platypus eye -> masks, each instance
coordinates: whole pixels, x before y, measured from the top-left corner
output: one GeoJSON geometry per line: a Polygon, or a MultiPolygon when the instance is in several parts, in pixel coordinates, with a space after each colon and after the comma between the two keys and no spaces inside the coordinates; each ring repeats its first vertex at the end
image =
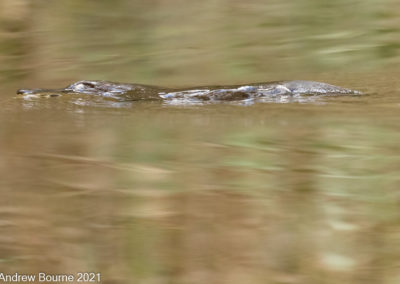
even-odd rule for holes
{"type": "Polygon", "coordinates": [[[92,91],[96,89],[96,85],[94,82],[86,81],[80,81],[71,85],[66,88],[67,90],[71,90],[77,92],[92,91]]]}
{"type": "Polygon", "coordinates": [[[94,84],[90,82],[82,82],[80,83],[86,87],[93,88],[95,88],[95,84],[94,84]]]}
{"type": "Polygon", "coordinates": [[[19,89],[18,91],[17,89],[17,94],[23,94],[21,95],[31,94],[35,91],[34,90],[24,89],[19,89]]]}

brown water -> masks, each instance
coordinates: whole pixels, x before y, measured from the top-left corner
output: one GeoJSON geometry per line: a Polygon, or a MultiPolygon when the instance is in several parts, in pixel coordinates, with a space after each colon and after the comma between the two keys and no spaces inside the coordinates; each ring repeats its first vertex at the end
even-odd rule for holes
{"type": "Polygon", "coordinates": [[[42,271],[51,274],[101,273],[101,283],[308,283],[400,283],[400,145],[399,24],[399,3],[395,1],[272,1],[251,0],[247,2],[215,0],[195,1],[45,1],[1,0],[0,5],[0,103],[0,272],[34,274],[42,271]],[[364,91],[367,95],[356,97],[329,97],[312,104],[257,104],[246,106],[230,104],[179,106],[143,102],[124,107],[102,107],[83,100],[81,104],[72,104],[62,98],[27,100],[13,98],[17,88],[61,87],[81,79],[101,79],[171,86],[236,83],[300,79],[316,80],[364,91]]]}

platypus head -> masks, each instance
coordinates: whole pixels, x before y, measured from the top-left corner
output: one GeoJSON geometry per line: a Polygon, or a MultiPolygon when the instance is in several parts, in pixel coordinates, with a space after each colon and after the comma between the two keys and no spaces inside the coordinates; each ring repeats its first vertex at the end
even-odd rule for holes
{"type": "Polygon", "coordinates": [[[59,89],[21,89],[17,91],[17,94],[26,97],[52,97],[59,96],[63,94],[89,94],[106,96],[113,97],[113,96],[123,94],[133,89],[132,85],[128,84],[116,83],[105,81],[90,81],[86,80],[76,82],[70,85],[65,88],[59,89]]]}
{"type": "Polygon", "coordinates": [[[72,84],[65,88],[66,93],[67,92],[79,93],[94,94],[98,94],[111,92],[112,93],[119,93],[128,91],[132,88],[126,84],[109,82],[107,81],[90,81],[86,80],[84,81],[79,81],[72,84]]]}

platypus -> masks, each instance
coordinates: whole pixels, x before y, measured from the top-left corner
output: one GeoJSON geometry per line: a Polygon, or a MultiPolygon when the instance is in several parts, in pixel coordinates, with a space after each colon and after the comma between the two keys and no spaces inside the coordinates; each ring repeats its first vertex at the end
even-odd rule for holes
{"type": "Polygon", "coordinates": [[[361,92],[325,83],[320,82],[299,80],[263,83],[255,83],[238,85],[216,86],[206,86],[187,88],[169,88],[138,84],[110,82],[109,81],[83,80],[74,83],[64,88],[58,89],[21,89],[17,91],[18,96],[31,97],[47,96],[49,97],[72,94],[83,94],[99,96],[120,101],[159,100],[164,100],[215,101],[230,101],[254,99],[272,98],[282,96],[286,97],[307,95],[354,95],[361,94],[361,92]]]}

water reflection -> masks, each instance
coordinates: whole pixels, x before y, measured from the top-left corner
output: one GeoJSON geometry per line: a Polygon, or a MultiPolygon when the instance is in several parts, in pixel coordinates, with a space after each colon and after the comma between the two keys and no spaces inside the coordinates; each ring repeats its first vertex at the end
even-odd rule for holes
{"type": "Polygon", "coordinates": [[[54,1],[2,0],[0,4],[0,100],[0,273],[52,273],[101,272],[103,283],[327,283],[399,283],[399,177],[400,165],[398,51],[398,9],[394,1],[276,1],[180,1],[84,1],[80,0],[54,1]],[[371,95],[356,97],[326,97],[314,104],[256,104],[246,101],[247,107],[225,104],[183,106],[157,103],[108,102],[112,107],[92,99],[90,104],[78,97],[20,100],[13,98],[16,89],[32,86],[58,87],[82,79],[100,79],[170,86],[180,86],[299,79],[319,80],[364,91],[371,95]]]}
{"type": "Polygon", "coordinates": [[[3,128],[0,143],[1,203],[1,226],[5,229],[0,241],[2,261],[0,265],[3,272],[23,271],[33,273],[44,270],[59,273],[100,270],[106,283],[117,282],[203,283],[208,280],[223,283],[309,283],[374,280],[385,283],[396,283],[397,269],[386,263],[394,263],[397,257],[398,205],[398,125],[383,126],[366,118],[350,121],[348,114],[338,118],[332,110],[322,116],[317,108],[288,109],[284,115],[279,107],[260,105],[246,109],[233,106],[203,106],[201,110],[176,109],[157,107],[157,111],[143,109],[117,114],[103,112],[59,114],[57,119],[51,119],[58,111],[22,113],[19,119],[13,119],[3,128]],[[299,120],[303,112],[307,112],[310,118],[299,120]]]}
{"type": "Polygon", "coordinates": [[[243,3],[235,1],[176,1],[165,3],[161,1],[137,1],[117,0],[111,5],[103,1],[94,3],[78,0],[51,2],[41,1],[34,2],[21,0],[17,1],[3,0],[0,18],[2,22],[0,37],[3,43],[1,60],[2,80],[15,88],[23,87],[23,83],[50,86],[85,79],[99,79],[173,86],[282,80],[295,79],[310,79],[338,83],[347,78],[346,74],[395,67],[398,62],[398,13],[389,0],[383,2],[337,1],[327,4],[312,0],[292,1],[271,1],[267,4],[259,0],[243,3]]]}

